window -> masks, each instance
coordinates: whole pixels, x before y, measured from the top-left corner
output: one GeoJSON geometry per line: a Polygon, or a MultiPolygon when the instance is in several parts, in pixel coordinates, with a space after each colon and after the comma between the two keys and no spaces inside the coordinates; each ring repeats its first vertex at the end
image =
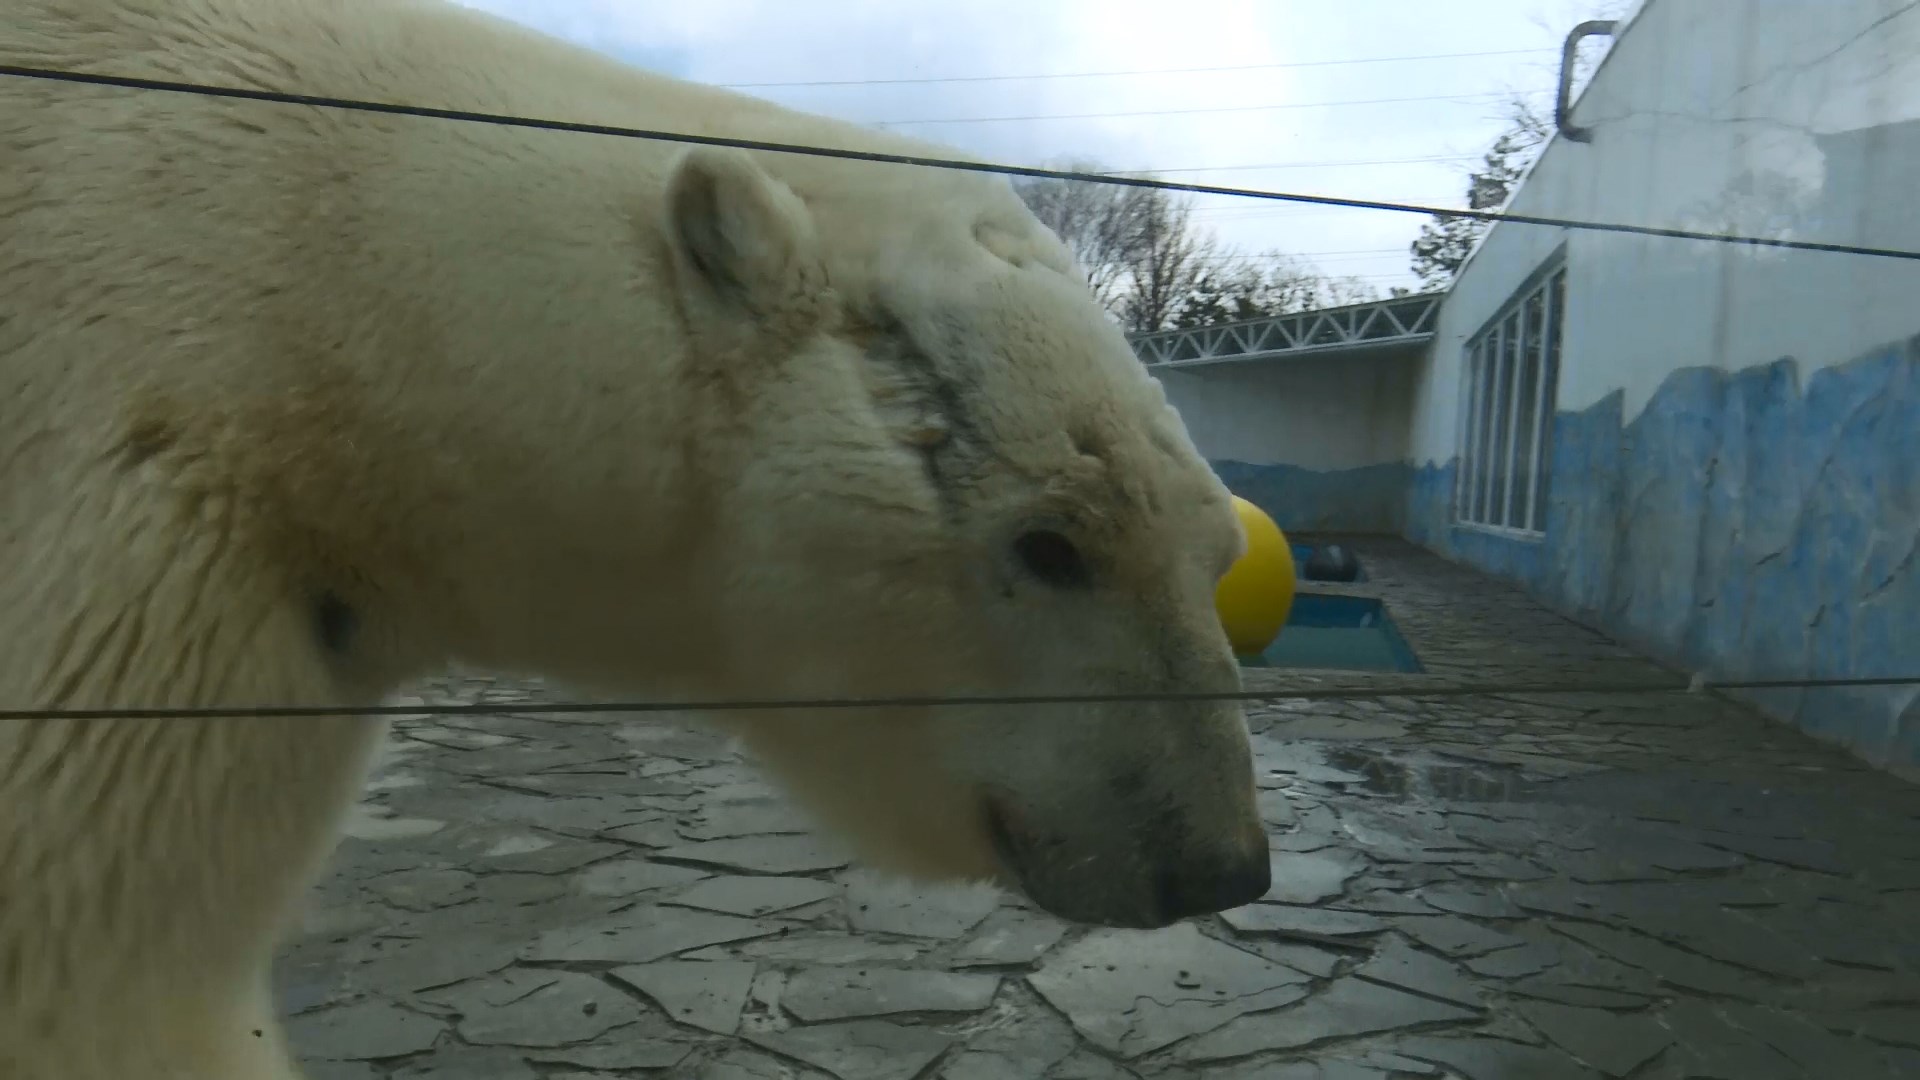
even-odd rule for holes
{"type": "Polygon", "coordinates": [[[1545,532],[1551,424],[1554,413],[1565,296],[1565,267],[1557,265],[1528,284],[1466,345],[1464,425],[1455,497],[1455,517],[1460,524],[1539,536],[1545,532]]]}

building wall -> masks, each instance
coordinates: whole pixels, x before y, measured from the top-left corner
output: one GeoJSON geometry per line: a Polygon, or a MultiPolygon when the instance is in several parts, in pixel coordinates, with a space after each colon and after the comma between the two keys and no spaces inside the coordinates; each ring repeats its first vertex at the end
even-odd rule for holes
{"type": "MultiPolygon", "coordinates": [[[[1437,550],[1522,582],[1546,600],[1681,664],[1719,678],[1920,675],[1920,263],[1852,254],[1798,252],[1504,223],[1492,230],[1455,284],[1415,390],[1408,535],[1437,550]],[[1565,253],[1567,301],[1550,454],[1545,536],[1519,537],[1460,526],[1451,516],[1463,415],[1463,346],[1525,279],[1557,252],[1565,253]]],[[[1555,139],[1513,200],[1513,212],[1920,250],[1920,10],[1898,0],[1824,0],[1818,5],[1756,0],[1649,0],[1602,65],[1574,114],[1596,134],[1589,144],[1555,139]]],[[[1920,769],[1920,690],[1880,688],[1759,694],[1762,707],[1886,765],[1920,769]]]]}
{"type": "Polygon", "coordinates": [[[1413,356],[1403,354],[1333,355],[1160,371],[1156,373],[1199,448],[1232,490],[1260,506],[1285,530],[1399,533],[1403,529],[1409,479],[1408,437],[1415,370],[1413,356]]]}

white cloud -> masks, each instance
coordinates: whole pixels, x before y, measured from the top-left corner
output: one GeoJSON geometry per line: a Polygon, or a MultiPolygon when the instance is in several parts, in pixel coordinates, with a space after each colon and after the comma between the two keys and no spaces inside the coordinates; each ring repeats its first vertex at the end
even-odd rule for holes
{"type": "MultiPolygon", "coordinates": [[[[940,78],[1288,65],[1236,70],[1072,78],[751,88],[751,92],[794,106],[864,122],[1127,113],[1139,115],[901,125],[904,131],[1001,160],[1035,165],[1077,155],[1120,169],[1191,169],[1172,176],[1204,183],[1457,206],[1466,168],[1500,130],[1500,93],[1521,89],[1551,94],[1559,34],[1611,0],[1344,0],[975,0],[963,5],[910,5],[891,0],[646,0],[463,0],[626,59],[700,81],[726,84],[940,78]],[[1325,61],[1516,50],[1529,54],[1344,65],[1325,61]],[[1326,104],[1412,98],[1384,104],[1326,104]]],[[[1408,283],[1406,248],[1422,220],[1412,215],[1207,198],[1201,216],[1228,241],[1247,250],[1277,248],[1308,255],[1329,272],[1367,276],[1377,284],[1408,283]]]]}

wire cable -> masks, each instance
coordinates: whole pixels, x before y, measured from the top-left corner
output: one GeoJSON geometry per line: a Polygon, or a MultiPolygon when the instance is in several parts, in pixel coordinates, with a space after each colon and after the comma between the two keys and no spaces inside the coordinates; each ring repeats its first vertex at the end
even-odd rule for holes
{"type": "Polygon", "coordinates": [[[393,103],[6,64],[0,66],[0,75],[71,83],[457,121],[511,127],[744,149],[766,152],[1102,184],[1443,217],[1700,241],[1745,246],[1857,255],[1920,262],[1920,251],[1694,230],[1497,211],[1462,209],[1379,200],[1199,184],[1109,173],[1094,173],[916,155],[887,153],[517,116],[393,103]]]}
{"type": "Polygon", "coordinates": [[[1499,98],[1506,95],[1494,93],[1467,94],[1304,102],[1091,113],[911,119],[864,121],[882,127],[914,125],[1105,119],[1185,115],[1228,114],[1305,109],[1416,103],[1462,103],[1499,98]]]}
{"type": "Polygon", "coordinates": [[[1195,74],[1268,70],[1286,70],[1388,63],[1527,55],[1557,55],[1558,48],[1505,50],[1239,65],[1034,74],[831,80],[721,83],[714,84],[730,89],[966,83],[1118,77],[1167,74],[1195,74]]]}
{"type": "MultiPolygon", "coordinates": [[[[1105,173],[1089,175],[1129,177],[1181,173],[1343,168],[1348,167],[1373,167],[1393,165],[1458,163],[1482,160],[1482,155],[1459,154],[1387,159],[1329,159],[1283,162],[1250,163],[1237,165],[1120,169],[1105,173]]],[[[1229,211],[1241,214],[1294,214],[1324,212],[1298,209],[1265,210],[1225,204],[1195,206],[1192,211],[1229,211]]]]}
{"type": "Polygon", "coordinates": [[[161,708],[0,709],[0,721],[285,718],[497,714],[572,714],[782,711],[893,708],[996,707],[1099,704],[1250,702],[1293,700],[1373,700],[1389,698],[1449,698],[1530,695],[1616,695],[1920,686],[1920,676],[1766,680],[1711,680],[1697,674],[1685,681],[1661,680],[1378,687],[1304,687],[1210,693],[1175,692],[1130,694],[922,696],[660,701],[467,702],[349,706],[300,706],[276,705],[161,708]]]}
{"type": "Polygon", "coordinates": [[[1089,174],[1103,176],[1141,176],[1152,174],[1271,170],[1288,169],[1354,167],[1408,164],[1451,163],[1480,160],[1482,155],[1439,155],[1410,158],[1327,160],[1242,164],[1229,166],[1212,166],[1116,170],[1111,173],[1089,174]]]}

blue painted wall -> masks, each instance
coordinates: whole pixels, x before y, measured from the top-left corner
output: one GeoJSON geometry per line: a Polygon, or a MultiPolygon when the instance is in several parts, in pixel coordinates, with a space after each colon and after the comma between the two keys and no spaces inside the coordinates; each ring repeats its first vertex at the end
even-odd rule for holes
{"type": "Polygon", "coordinates": [[[1282,530],[1290,532],[1332,532],[1401,534],[1405,526],[1411,468],[1403,462],[1322,471],[1282,464],[1257,464],[1233,460],[1214,460],[1210,464],[1226,486],[1270,515],[1282,530]]]}
{"type": "MultiPolygon", "coordinates": [[[[1550,509],[1545,540],[1530,543],[1449,525],[1456,463],[1415,469],[1409,484],[1406,535],[1424,546],[1523,584],[1542,599],[1654,653],[1719,678],[1861,677],[1920,674],[1920,336],[1802,378],[1792,358],[1733,372],[1704,368],[1678,369],[1666,379],[1639,416],[1623,426],[1618,392],[1584,411],[1557,413],[1552,442],[1550,509]]],[[[1760,707],[1881,764],[1920,770],[1920,698],[1913,691],[1875,688],[1753,694],[1760,707]]]]}

